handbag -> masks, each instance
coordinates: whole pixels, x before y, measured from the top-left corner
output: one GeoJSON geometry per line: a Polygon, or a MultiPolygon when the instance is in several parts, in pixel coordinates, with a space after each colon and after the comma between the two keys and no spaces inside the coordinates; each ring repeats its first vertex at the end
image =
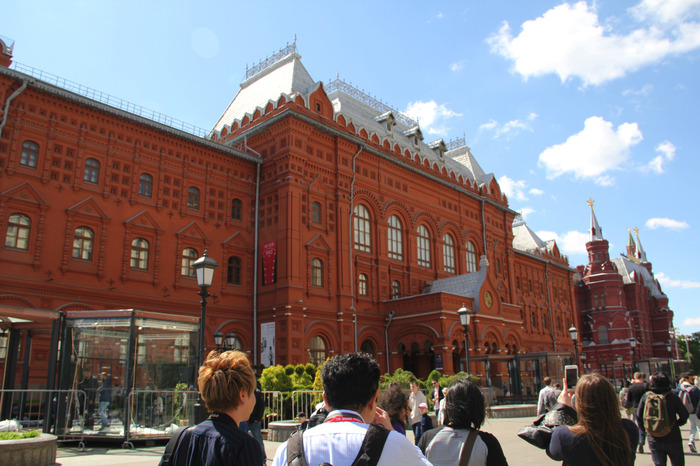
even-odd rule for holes
{"type": "Polygon", "coordinates": [[[558,425],[573,425],[577,423],[577,418],[575,410],[568,406],[558,403],[553,409],[537,418],[532,425],[524,426],[520,429],[517,435],[524,440],[534,446],[541,449],[547,449],[550,443],[553,431],[558,425]]]}

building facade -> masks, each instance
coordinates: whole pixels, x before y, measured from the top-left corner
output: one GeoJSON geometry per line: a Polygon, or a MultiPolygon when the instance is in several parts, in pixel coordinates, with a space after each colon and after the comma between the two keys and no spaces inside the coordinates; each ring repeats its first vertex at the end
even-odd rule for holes
{"type": "Polygon", "coordinates": [[[616,257],[610,258],[608,241],[604,237],[593,209],[593,201],[589,200],[591,211],[590,241],[585,245],[588,252],[588,264],[577,266],[578,273],[575,278],[577,307],[581,316],[581,337],[584,363],[587,369],[599,371],[618,381],[624,378],[631,378],[632,372],[639,370],[648,374],[661,370],[668,370],[674,359],[673,313],[669,308],[669,301],[654,276],[652,269],[635,228],[636,241],[629,231],[626,253],[616,257]]]}
{"type": "MultiPolygon", "coordinates": [[[[386,372],[405,367],[423,378],[434,368],[449,374],[466,369],[465,334],[456,311],[464,306],[473,312],[469,333],[470,370],[501,394],[535,393],[544,374],[557,375],[573,350],[568,328],[577,324],[572,270],[554,242],[542,242],[512,211],[493,174],[484,172],[463,140],[425,142],[418,123],[339,80],[324,84],[311,79],[293,44],[249,71],[239,91],[211,132],[193,134],[142,116],[137,111],[74,92],[18,64],[0,66],[0,100],[3,111],[0,126],[0,229],[6,236],[0,254],[0,300],[6,328],[15,333],[18,366],[30,367],[25,383],[40,385],[50,358],[50,326],[18,321],[17,315],[44,312],[51,323],[67,312],[130,308],[175,315],[199,316],[198,291],[191,264],[205,252],[220,264],[211,287],[205,329],[207,350],[215,347],[214,335],[233,335],[235,344],[259,364],[319,363],[334,354],[360,350],[372,353],[386,372]],[[24,358],[28,334],[33,336],[31,357],[24,358]]],[[[172,343],[194,351],[196,343],[172,343]]]]}

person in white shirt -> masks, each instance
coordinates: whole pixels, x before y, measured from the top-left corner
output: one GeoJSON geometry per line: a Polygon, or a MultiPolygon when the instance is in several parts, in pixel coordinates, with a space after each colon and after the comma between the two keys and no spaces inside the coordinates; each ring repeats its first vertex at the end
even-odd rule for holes
{"type": "MultiPolygon", "coordinates": [[[[392,430],[389,419],[385,412],[377,407],[380,372],[379,366],[371,356],[365,353],[349,353],[336,356],[325,363],[320,372],[324,388],[323,397],[327,407],[331,410],[324,423],[303,432],[303,458],[308,465],[317,465],[327,463],[339,466],[351,464],[358,455],[370,423],[379,424],[390,430],[378,462],[377,466],[387,466],[399,464],[403,466],[430,465],[419,449],[404,436],[392,430]]],[[[287,441],[278,447],[272,466],[287,466],[287,441]]]]}
{"type": "Polygon", "coordinates": [[[539,391],[537,413],[538,416],[550,410],[556,403],[556,397],[554,397],[554,390],[551,385],[552,381],[550,377],[546,376],[543,380],[545,387],[539,391]]]}
{"type": "Polygon", "coordinates": [[[419,407],[421,403],[427,403],[425,395],[420,391],[418,382],[414,380],[410,384],[411,393],[409,397],[409,404],[411,409],[410,416],[410,422],[414,436],[416,446],[420,440],[421,430],[420,428],[422,415],[421,411],[419,407]]]}

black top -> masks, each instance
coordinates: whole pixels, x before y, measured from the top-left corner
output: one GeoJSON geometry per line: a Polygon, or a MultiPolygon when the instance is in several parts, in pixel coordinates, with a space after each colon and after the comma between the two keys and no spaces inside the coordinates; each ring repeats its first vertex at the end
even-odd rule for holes
{"type": "MultiPolygon", "coordinates": [[[[585,435],[579,434],[574,434],[566,425],[559,425],[553,432],[549,448],[546,451],[548,456],[555,460],[563,460],[563,465],[570,466],[592,466],[603,465],[596,456],[585,435]]],[[[633,464],[636,457],[635,452],[635,448],[638,442],[639,434],[637,427],[633,422],[627,419],[622,419],[621,424],[629,438],[632,451],[633,464]]]]}
{"type": "Polygon", "coordinates": [[[634,408],[637,408],[643,395],[649,390],[649,386],[647,382],[638,382],[630,385],[628,392],[628,400],[630,400],[634,408]]]}
{"type": "MultiPolygon", "coordinates": [[[[683,425],[688,421],[689,414],[679,397],[668,388],[662,389],[653,389],[652,392],[661,394],[669,391],[665,395],[668,414],[671,419],[674,423],[670,433],[663,437],[655,437],[649,434],[647,437],[650,443],[658,442],[661,443],[677,443],[681,444],[682,440],[681,434],[679,426],[683,425]]],[[[644,429],[644,424],[643,417],[645,404],[647,396],[645,392],[636,411],[637,423],[641,429],[644,429]]]]}
{"type": "Polygon", "coordinates": [[[171,459],[171,464],[179,466],[214,466],[259,465],[263,464],[262,451],[256,439],[240,430],[235,421],[229,416],[223,413],[213,413],[210,418],[191,429],[181,437],[171,459]]]}

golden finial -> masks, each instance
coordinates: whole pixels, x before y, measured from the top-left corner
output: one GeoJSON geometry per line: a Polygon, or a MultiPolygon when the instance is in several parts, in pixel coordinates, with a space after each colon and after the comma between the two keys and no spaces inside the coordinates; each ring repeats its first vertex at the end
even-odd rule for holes
{"type": "Polygon", "coordinates": [[[638,236],[638,234],[639,230],[636,226],[633,231],[634,231],[637,236],[638,236]]]}
{"type": "Polygon", "coordinates": [[[587,203],[591,208],[592,210],[595,202],[592,198],[589,197],[588,201],[587,199],[587,203]]]}

